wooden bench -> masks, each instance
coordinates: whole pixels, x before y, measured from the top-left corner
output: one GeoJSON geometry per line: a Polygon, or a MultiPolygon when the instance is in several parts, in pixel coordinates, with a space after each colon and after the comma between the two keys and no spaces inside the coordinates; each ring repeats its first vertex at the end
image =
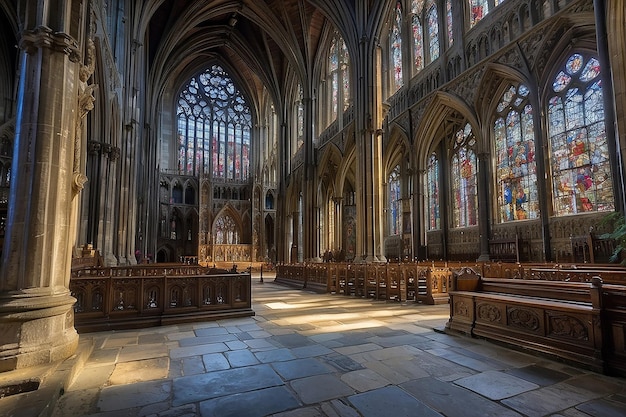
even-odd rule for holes
{"type": "Polygon", "coordinates": [[[530,251],[528,243],[519,238],[519,234],[512,238],[497,238],[489,240],[489,247],[490,259],[494,261],[509,262],[520,262],[529,259],[530,251]]]}
{"type": "Polygon", "coordinates": [[[483,278],[470,268],[465,268],[453,275],[453,291],[450,291],[450,318],[446,326],[447,330],[459,332],[554,356],[599,372],[604,372],[604,363],[602,354],[603,340],[601,320],[601,296],[602,280],[596,277],[591,283],[489,278],[483,278]]]}

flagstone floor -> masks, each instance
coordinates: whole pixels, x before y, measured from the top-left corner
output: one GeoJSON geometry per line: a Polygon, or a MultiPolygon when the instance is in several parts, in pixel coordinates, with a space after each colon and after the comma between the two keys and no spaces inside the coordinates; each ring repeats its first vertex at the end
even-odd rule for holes
{"type": "Polygon", "coordinates": [[[50,414],[55,417],[78,416],[144,416],[167,417],[190,416],[278,416],[282,417],[345,416],[464,416],[528,416],[609,417],[626,415],[626,380],[593,373],[558,362],[509,349],[481,340],[441,333],[449,314],[449,305],[432,306],[409,303],[374,301],[336,295],[322,295],[277,285],[264,273],[264,283],[253,276],[253,317],[126,331],[113,331],[81,335],[81,340],[92,338],[95,349],[74,381],[65,391],[50,414]]]}

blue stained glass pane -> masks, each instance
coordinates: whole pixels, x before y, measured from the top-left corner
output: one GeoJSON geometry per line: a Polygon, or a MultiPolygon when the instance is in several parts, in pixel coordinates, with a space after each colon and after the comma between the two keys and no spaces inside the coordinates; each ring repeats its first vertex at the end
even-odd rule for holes
{"type": "Polygon", "coordinates": [[[571,81],[571,76],[567,75],[564,71],[560,71],[555,78],[554,82],[553,83],[553,90],[558,93],[562,91],[568,86],[571,81]]]}
{"type": "Polygon", "coordinates": [[[590,81],[596,77],[600,74],[600,65],[598,60],[594,58],[591,58],[585,67],[580,77],[580,81],[586,82],[590,81]]]}
{"type": "Polygon", "coordinates": [[[523,97],[527,97],[529,93],[529,88],[524,85],[523,84],[518,87],[518,94],[523,97]]]}
{"type": "Polygon", "coordinates": [[[584,96],[585,110],[585,123],[590,124],[604,120],[604,106],[601,85],[601,81],[599,80],[589,86],[584,96]]]}
{"type": "Polygon", "coordinates": [[[584,116],[583,97],[578,88],[573,88],[568,90],[566,95],[565,108],[566,126],[568,130],[575,128],[584,124],[584,116]]]}
{"type": "Polygon", "coordinates": [[[565,66],[566,70],[568,74],[573,75],[577,73],[582,67],[583,63],[583,59],[582,55],[578,54],[573,54],[568,60],[565,66]]]}

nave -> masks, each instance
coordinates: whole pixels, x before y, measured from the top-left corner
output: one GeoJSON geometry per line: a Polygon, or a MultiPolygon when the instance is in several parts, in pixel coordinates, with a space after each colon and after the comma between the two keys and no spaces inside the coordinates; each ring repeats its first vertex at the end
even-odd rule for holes
{"type": "MultiPolygon", "coordinates": [[[[310,292],[279,285],[265,272],[262,284],[258,274],[253,274],[252,288],[254,316],[243,318],[132,330],[82,334],[78,356],[94,349],[51,412],[51,416],[282,416],[544,416],[620,416],[626,414],[625,379],[605,376],[548,359],[505,348],[482,340],[446,334],[442,331],[449,318],[449,306],[379,301],[310,292]]],[[[51,392],[59,387],[46,386],[46,379],[36,392],[0,399],[0,408],[9,415],[24,416],[39,415],[51,392]]]]}

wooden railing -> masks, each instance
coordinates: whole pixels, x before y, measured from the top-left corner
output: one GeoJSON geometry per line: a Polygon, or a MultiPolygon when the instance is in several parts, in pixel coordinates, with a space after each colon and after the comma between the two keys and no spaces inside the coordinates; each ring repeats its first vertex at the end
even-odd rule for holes
{"type": "Polygon", "coordinates": [[[576,282],[591,282],[593,276],[601,276],[604,282],[608,284],[626,285],[626,267],[614,264],[559,264],[537,263],[495,262],[419,262],[368,264],[339,263],[283,264],[276,267],[276,282],[320,292],[384,300],[415,301],[427,304],[439,304],[448,302],[451,277],[454,272],[469,266],[484,278],[498,278],[576,282]]]}
{"type": "Polygon", "coordinates": [[[167,264],[124,267],[93,268],[73,270],[70,282],[70,291],[77,300],[74,307],[75,326],[79,332],[83,332],[146,327],[200,320],[213,320],[225,318],[250,316],[254,315],[251,305],[251,279],[249,273],[238,273],[189,265],[167,264]]]}

